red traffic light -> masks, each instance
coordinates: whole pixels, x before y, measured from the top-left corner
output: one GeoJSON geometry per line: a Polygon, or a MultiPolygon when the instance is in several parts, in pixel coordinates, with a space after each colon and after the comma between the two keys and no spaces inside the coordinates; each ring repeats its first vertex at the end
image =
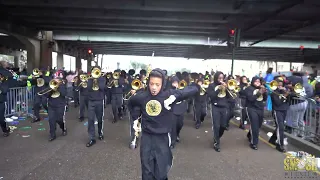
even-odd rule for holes
{"type": "Polygon", "coordinates": [[[304,48],[305,47],[301,45],[300,48],[300,50],[303,50],[304,48]]]}
{"type": "Polygon", "coordinates": [[[88,52],[90,55],[92,53],[91,49],[89,49],[88,52]]]}
{"type": "Polygon", "coordinates": [[[233,30],[230,30],[230,34],[233,35],[235,34],[235,30],[231,29],[233,30]]]}

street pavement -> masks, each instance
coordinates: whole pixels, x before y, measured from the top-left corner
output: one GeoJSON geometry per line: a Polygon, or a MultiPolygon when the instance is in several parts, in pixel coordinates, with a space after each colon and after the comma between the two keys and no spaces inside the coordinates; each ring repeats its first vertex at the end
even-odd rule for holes
{"type": "MultiPolygon", "coordinates": [[[[16,128],[8,138],[0,137],[0,180],[136,180],[141,179],[141,174],[139,153],[139,149],[134,150],[128,149],[129,135],[129,124],[127,117],[115,124],[111,123],[112,117],[110,104],[108,105],[105,112],[105,118],[104,129],[105,139],[102,141],[97,140],[96,144],[88,149],[85,145],[88,139],[86,123],[77,121],[78,109],[71,108],[66,114],[66,121],[68,129],[68,135],[64,137],[60,136],[61,131],[57,125],[57,139],[52,142],[48,142],[48,124],[47,119],[37,123],[31,124],[29,120],[23,120],[16,124],[16,128]]],[[[261,132],[261,139],[259,143],[259,150],[255,151],[249,148],[249,144],[246,136],[246,132],[240,129],[235,125],[237,122],[231,123],[229,131],[226,131],[221,140],[221,152],[215,152],[212,146],[212,140],[211,121],[208,115],[200,129],[195,129],[191,114],[186,114],[185,119],[185,124],[181,133],[181,141],[173,151],[174,157],[173,167],[169,174],[169,180],[244,180],[242,179],[251,180],[277,180],[286,179],[285,175],[283,162],[286,155],[277,151],[270,145],[266,143],[267,137],[265,133],[261,132]]],[[[296,150],[296,148],[288,145],[288,150],[296,150]]]]}

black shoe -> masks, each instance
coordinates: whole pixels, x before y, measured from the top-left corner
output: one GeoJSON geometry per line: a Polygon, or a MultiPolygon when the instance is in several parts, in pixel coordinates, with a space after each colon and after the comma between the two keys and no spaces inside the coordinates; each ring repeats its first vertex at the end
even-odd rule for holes
{"type": "Polygon", "coordinates": [[[112,122],[113,124],[117,122],[117,120],[115,118],[112,122]]]}
{"type": "Polygon", "coordinates": [[[199,129],[200,128],[200,124],[198,124],[194,126],[196,127],[194,128],[199,129]]]}
{"type": "Polygon", "coordinates": [[[90,147],[96,143],[96,140],[90,140],[86,145],[86,147],[90,147]]]}
{"type": "Polygon", "coordinates": [[[62,136],[66,136],[67,134],[67,130],[66,129],[62,131],[62,136]]]}
{"type": "Polygon", "coordinates": [[[286,151],[284,147],[280,145],[276,145],[276,149],[280,152],[285,153],[286,151]]]}
{"type": "Polygon", "coordinates": [[[173,149],[175,148],[175,144],[171,144],[170,148],[173,149]]]}
{"type": "Polygon", "coordinates": [[[180,142],[180,137],[178,136],[177,135],[176,142],[180,142]]]}
{"type": "Polygon", "coordinates": [[[213,145],[213,149],[214,148],[216,152],[220,152],[221,148],[220,150],[220,145],[218,143],[214,143],[213,145]]]}
{"type": "Polygon", "coordinates": [[[79,118],[79,122],[83,122],[84,120],[84,118],[79,118]]]}
{"type": "Polygon", "coordinates": [[[34,123],[38,122],[42,119],[39,118],[35,119],[31,122],[34,123]]]}
{"type": "Polygon", "coordinates": [[[49,139],[48,139],[50,142],[56,139],[56,136],[52,136],[54,137],[49,137],[49,139]]]}
{"type": "Polygon", "coordinates": [[[258,150],[258,147],[256,145],[250,144],[250,148],[252,148],[254,150],[258,150]]]}
{"type": "Polygon", "coordinates": [[[10,132],[4,132],[3,135],[4,137],[8,137],[10,134],[10,132]]]}
{"type": "Polygon", "coordinates": [[[99,140],[103,140],[104,138],[104,136],[103,135],[99,135],[99,140]]]}
{"type": "Polygon", "coordinates": [[[240,123],[239,128],[244,130],[245,128],[245,127],[242,123],[241,125],[240,123]]]}

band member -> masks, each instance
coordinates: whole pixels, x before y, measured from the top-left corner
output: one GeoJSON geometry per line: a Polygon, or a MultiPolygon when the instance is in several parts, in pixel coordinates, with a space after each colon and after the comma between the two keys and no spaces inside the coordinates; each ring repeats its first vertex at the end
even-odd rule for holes
{"type": "MultiPolygon", "coordinates": [[[[95,136],[95,127],[94,122],[95,124],[95,118],[97,119],[98,123],[98,129],[99,139],[102,140],[104,139],[103,132],[103,127],[104,107],[104,99],[105,93],[106,81],[105,77],[99,76],[101,77],[95,78],[90,78],[88,81],[88,125],[89,141],[86,145],[88,148],[96,143],[95,136]]],[[[99,71],[101,72],[101,68],[96,67],[91,71],[99,71]]],[[[94,72],[90,73],[92,74],[92,75],[96,73],[94,72]]]]}
{"type": "MultiPolygon", "coordinates": [[[[106,98],[104,99],[106,99],[106,103],[104,104],[108,105],[106,104],[111,104],[111,99],[112,93],[111,95],[111,90],[110,88],[106,88],[105,91],[106,95],[105,93],[106,98]]],[[[108,72],[107,74],[106,72],[106,85],[110,84],[108,83],[111,82],[112,78],[111,80],[112,76],[112,72],[108,72]]]]}
{"type": "MultiPolygon", "coordinates": [[[[176,142],[179,142],[180,140],[180,132],[183,126],[184,117],[184,113],[185,113],[187,109],[187,105],[185,101],[178,101],[180,102],[176,102],[172,105],[172,109],[173,115],[172,123],[171,140],[172,138],[171,145],[172,150],[175,146],[176,142]]],[[[171,81],[172,89],[177,89],[179,86],[179,82],[180,82],[177,76],[175,76],[171,78],[171,81]]]]}
{"type": "Polygon", "coordinates": [[[275,92],[271,94],[271,97],[273,108],[274,117],[276,122],[276,128],[274,132],[272,137],[270,138],[269,142],[273,144],[276,144],[276,149],[281,152],[285,152],[286,151],[284,147],[284,122],[286,117],[287,111],[289,108],[289,99],[288,101],[289,92],[284,86],[283,81],[279,80],[281,79],[276,79],[277,83],[278,81],[278,86],[276,90],[273,91],[275,92]]]}
{"type": "Polygon", "coordinates": [[[33,87],[34,85],[34,88],[35,94],[33,107],[35,119],[33,119],[32,123],[38,122],[41,120],[40,117],[40,113],[41,105],[48,113],[48,109],[47,102],[48,94],[40,95],[37,93],[49,87],[49,83],[52,77],[43,75],[42,71],[40,69],[38,73],[39,74],[33,73],[33,75],[29,77],[31,77],[30,82],[33,87]]]}
{"type": "Polygon", "coordinates": [[[74,107],[77,108],[80,103],[79,100],[79,94],[80,96],[78,89],[77,89],[80,82],[79,77],[80,76],[75,76],[72,83],[73,91],[74,107]]]}
{"type": "Polygon", "coordinates": [[[251,87],[250,85],[247,89],[246,87],[247,106],[246,111],[247,111],[248,119],[250,122],[250,128],[248,133],[247,136],[250,142],[250,147],[255,150],[257,150],[258,149],[257,144],[258,146],[259,134],[259,130],[261,127],[263,122],[264,110],[264,105],[263,101],[266,101],[267,97],[266,89],[262,84],[261,86],[260,78],[258,77],[253,77],[251,83],[251,87]]]}
{"type": "MultiPolygon", "coordinates": [[[[228,98],[228,106],[229,110],[227,112],[227,121],[226,130],[229,130],[229,125],[230,121],[234,116],[235,103],[236,104],[235,98],[228,98]]],[[[230,80],[234,80],[234,77],[231,75],[229,75],[227,79],[227,81],[230,80]]]]}
{"type": "Polygon", "coordinates": [[[213,79],[213,83],[209,85],[207,92],[212,104],[212,110],[211,108],[212,118],[213,132],[214,142],[213,146],[215,150],[215,151],[220,152],[220,139],[222,136],[226,128],[227,124],[227,116],[229,108],[228,103],[228,99],[230,98],[230,94],[226,91],[227,86],[225,82],[223,82],[224,78],[225,78],[223,73],[218,71],[219,72],[216,72],[213,79]]]}
{"type": "MultiPolygon", "coordinates": [[[[171,142],[170,132],[172,127],[172,114],[170,105],[176,101],[179,101],[193,95],[199,91],[197,87],[193,86],[184,88],[183,90],[172,90],[164,91],[166,84],[165,72],[158,68],[151,71],[148,80],[148,90],[142,93],[137,94],[129,99],[129,104],[134,107],[137,106],[141,108],[142,116],[141,114],[142,132],[140,147],[140,153],[142,173],[142,180],[160,179],[162,180],[167,179],[167,175],[172,165],[172,158],[173,158],[170,146],[171,142]]],[[[140,129],[135,126],[135,129],[140,129]]]]}
{"type": "MultiPolygon", "coordinates": [[[[85,116],[84,116],[86,109],[88,112],[88,103],[89,101],[88,96],[89,90],[88,92],[87,82],[82,82],[84,83],[78,84],[77,89],[78,92],[79,90],[79,102],[80,106],[79,113],[79,120],[80,122],[84,121],[85,116]]],[[[84,75],[86,74],[82,74],[82,76],[84,75]]]]}
{"type": "MultiPolygon", "coordinates": [[[[125,88],[125,81],[124,77],[121,77],[119,73],[119,78],[117,79],[113,79],[111,83],[111,102],[113,115],[113,119],[112,123],[116,123],[118,120],[123,118],[123,111],[122,107],[123,103],[123,96],[125,88]]],[[[113,73],[118,73],[121,71],[117,70],[113,73]]]]}
{"type": "Polygon", "coordinates": [[[49,141],[52,141],[56,139],[56,124],[60,124],[59,125],[62,130],[62,135],[65,136],[67,135],[67,130],[65,124],[65,115],[67,102],[66,100],[67,92],[67,88],[65,82],[65,80],[63,80],[63,75],[61,72],[58,77],[57,77],[52,81],[56,81],[58,84],[55,89],[54,89],[48,93],[48,110],[49,122],[50,134],[49,141]]]}
{"type": "Polygon", "coordinates": [[[7,99],[7,94],[9,90],[9,84],[6,78],[7,78],[5,75],[7,70],[3,69],[5,68],[0,68],[0,123],[4,138],[10,135],[10,129],[7,125],[6,121],[5,120],[5,115],[7,104],[6,105],[7,99]]]}
{"type": "Polygon", "coordinates": [[[245,129],[245,125],[244,121],[245,122],[247,117],[246,108],[246,93],[245,89],[249,86],[248,81],[246,76],[242,76],[241,78],[240,76],[240,89],[239,94],[241,106],[242,107],[241,112],[241,116],[239,128],[241,129],[245,129]]]}
{"type": "MultiPolygon", "coordinates": [[[[198,129],[200,128],[201,124],[204,120],[207,112],[207,95],[205,91],[200,91],[199,93],[195,95],[194,100],[194,117],[196,122],[195,124],[195,128],[198,129]]],[[[199,79],[197,82],[197,84],[201,87],[203,84],[203,79],[199,79]]]]}

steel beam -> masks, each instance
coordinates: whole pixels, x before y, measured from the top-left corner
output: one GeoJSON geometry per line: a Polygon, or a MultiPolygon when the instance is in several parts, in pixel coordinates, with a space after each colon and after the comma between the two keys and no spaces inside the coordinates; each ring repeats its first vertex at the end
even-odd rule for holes
{"type": "Polygon", "coordinates": [[[296,30],[307,27],[313,25],[317,23],[319,23],[319,21],[318,17],[314,17],[309,20],[303,22],[303,23],[295,25],[289,28],[290,29],[280,30],[280,31],[276,33],[265,37],[250,44],[250,46],[252,46],[261,42],[267,40],[278,37],[278,36],[289,33],[290,32],[296,31],[296,30]]]}

